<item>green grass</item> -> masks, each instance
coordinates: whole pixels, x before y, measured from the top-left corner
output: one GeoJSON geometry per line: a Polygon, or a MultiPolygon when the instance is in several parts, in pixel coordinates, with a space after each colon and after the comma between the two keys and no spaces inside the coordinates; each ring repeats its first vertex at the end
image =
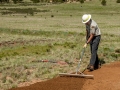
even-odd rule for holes
{"type": "MultiPolygon", "coordinates": [[[[85,25],[81,23],[81,18],[83,14],[88,13],[92,14],[92,18],[97,22],[100,28],[102,33],[102,37],[98,52],[100,60],[101,60],[107,63],[110,63],[120,59],[120,44],[119,40],[120,36],[120,27],[119,23],[120,23],[119,17],[120,11],[119,12],[120,5],[113,0],[108,0],[106,6],[102,6],[99,0],[93,0],[82,4],[78,3],[48,4],[40,4],[34,5],[36,4],[14,5],[9,5],[5,4],[0,6],[0,13],[2,13],[5,9],[5,8],[9,11],[13,10],[21,12],[19,13],[6,14],[4,15],[0,14],[0,25],[1,25],[0,30],[0,72],[1,73],[0,80],[1,85],[0,86],[1,89],[5,90],[9,88],[16,87],[21,83],[25,82],[30,81],[37,78],[44,80],[45,79],[50,79],[58,76],[58,73],[63,72],[71,72],[71,71],[75,72],[77,64],[75,60],[80,58],[80,53],[85,42],[85,25]],[[68,65],[60,65],[57,63],[50,63],[36,62],[39,60],[47,60],[62,61],[68,62],[68,65]],[[34,14],[33,16],[22,13],[30,8],[33,10],[34,14]],[[45,13],[44,10],[48,10],[45,13]]],[[[90,56],[90,50],[89,45],[86,49],[81,68],[82,71],[86,67],[89,62],[90,56]]]]}

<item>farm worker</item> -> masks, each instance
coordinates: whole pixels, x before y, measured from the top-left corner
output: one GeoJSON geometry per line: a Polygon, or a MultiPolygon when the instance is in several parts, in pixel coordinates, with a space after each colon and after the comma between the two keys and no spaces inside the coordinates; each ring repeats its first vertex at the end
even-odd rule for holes
{"type": "Polygon", "coordinates": [[[98,58],[98,54],[97,53],[99,44],[101,37],[101,32],[97,24],[94,20],[91,19],[91,15],[89,14],[84,14],[82,17],[82,23],[84,23],[86,27],[86,42],[83,47],[86,48],[88,44],[90,44],[90,48],[91,54],[90,62],[87,68],[89,71],[92,71],[99,68],[100,64],[100,62],[98,58]]]}

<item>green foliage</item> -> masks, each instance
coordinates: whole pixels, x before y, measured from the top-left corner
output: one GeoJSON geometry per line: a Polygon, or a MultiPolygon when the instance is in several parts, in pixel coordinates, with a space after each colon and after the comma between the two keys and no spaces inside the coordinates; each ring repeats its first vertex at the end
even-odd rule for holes
{"type": "Polygon", "coordinates": [[[112,53],[111,52],[111,56],[114,58],[115,58],[116,61],[120,56],[120,54],[112,53]]]}
{"type": "Polygon", "coordinates": [[[13,3],[16,4],[17,4],[17,0],[13,0],[13,3]]]}
{"type": "Polygon", "coordinates": [[[118,3],[120,3],[120,0],[115,1],[118,3]]]}
{"type": "Polygon", "coordinates": [[[80,0],[80,3],[83,4],[84,2],[84,0],[80,0]]]}
{"type": "Polygon", "coordinates": [[[5,50],[0,52],[0,58],[4,57],[13,56],[21,55],[25,55],[29,52],[31,52],[31,54],[44,55],[49,52],[51,52],[49,51],[53,48],[52,47],[48,45],[44,46],[40,46],[36,45],[37,46],[29,46],[19,47],[15,49],[11,49],[5,50]]]}
{"type": "Polygon", "coordinates": [[[4,15],[16,13],[18,14],[18,13],[22,14],[26,14],[29,15],[29,14],[33,16],[35,12],[48,12],[50,10],[38,10],[35,8],[23,8],[25,9],[19,8],[7,8],[9,9],[4,8],[2,9],[1,10],[1,14],[4,15]],[[6,10],[7,10],[7,11],[6,12],[6,10]]]}
{"type": "Polygon", "coordinates": [[[24,0],[12,0],[14,4],[16,4],[22,2],[24,0]]]}
{"type": "Polygon", "coordinates": [[[75,46],[76,48],[76,43],[66,42],[63,44],[66,49],[67,47],[73,49],[75,46]]]}
{"type": "Polygon", "coordinates": [[[6,76],[3,76],[1,79],[3,84],[4,83],[6,82],[6,76]]]}
{"type": "Polygon", "coordinates": [[[107,47],[105,47],[104,49],[105,53],[107,50],[107,52],[111,51],[111,48],[107,47]]]}
{"type": "Polygon", "coordinates": [[[37,0],[30,0],[34,3],[39,3],[41,1],[37,0]]]}
{"type": "Polygon", "coordinates": [[[106,0],[102,0],[101,4],[104,6],[106,6],[106,0]]]}
{"type": "Polygon", "coordinates": [[[116,53],[120,53],[120,49],[116,49],[115,51],[116,53]]]}
{"type": "Polygon", "coordinates": [[[51,2],[56,3],[60,2],[61,3],[65,1],[66,0],[54,0],[51,2]]]}

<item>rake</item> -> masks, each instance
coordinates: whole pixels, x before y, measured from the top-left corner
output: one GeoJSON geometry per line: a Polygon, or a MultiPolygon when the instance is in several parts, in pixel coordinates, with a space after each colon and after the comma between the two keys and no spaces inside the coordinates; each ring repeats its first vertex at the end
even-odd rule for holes
{"type": "Polygon", "coordinates": [[[76,73],[75,74],[67,73],[59,73],[59,76],[67,76],[76,77],[89,78],[93,79],[94,76],[92,75],[86,75],[83,73],[86,69],[86,68],[81,72],[79,71],[81,62],[85,51],[85,48],[83,48],[80,56],[80,60],[79,61],[76,69],[76,73]]]}

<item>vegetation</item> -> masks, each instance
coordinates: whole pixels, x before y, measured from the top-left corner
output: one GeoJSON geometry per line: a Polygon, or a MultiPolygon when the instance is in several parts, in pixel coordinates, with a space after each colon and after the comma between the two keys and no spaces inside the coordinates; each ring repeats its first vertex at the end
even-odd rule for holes
{"type": "MultiPolygon", "coordinates": [[[[1,24],[0,31],[0,85],[0,89],[7,90],[5,89],[13,88],[18,86],[22,83],[31,81],[35,79],[42,79],[40,80],[50,79],[58,76],[58,73],[75,71],[77,66],[80,55],[82,48],[85,42],[85,25],[81,22],[81,18],[84,13],[91,13],[92,17],[98,24],[101,30],[102,37],[98,52],[100,61],[107,64],[116,61],[120,61],[120,40],[119,42],[120,34],[119,36],[120,30],[119,31],[120,25],[120,20],[116,20],[115,18],[119,18],[119,11],[120,5],[113,0],[107,0],[107,4],[104,8],[100,2],[95,0],[85,1],[81,8],[81,2],[71,3],[52,4],[46,3],[31,3],[11,4],[0,4],[0,26],[1,24]],[[53,62],[41,62],[41,60],[49,60],[53,62]],[[56,63],[58,62],[64,62],[68,64],[56,63]]],[[[89,62],[90,56],[90,50],[89,45],[85,51],[85,55],[84,55],[80,70],[82,70],[86,67],[89,62]]]]}
{"type": "Polygon", "coordinates": [[[104,6],[106,6],[106,0],[102,0],[101,4],[104,6]]]}
{"type": "Polygon", "coordinates": [[[115,1],[118,3],[120,3],[120,0],[115,1]]]}
{"type": "Polygon", "coordinates": [[[37,0],[30,0],[34,3],[39,3],[41,1],[37,0]]]}
{"type": "Polygon", "coordinates": [[[80,0],[81,5],[83,2],[84,4],[84,0],[80,0]]]}
{"type": "MultiPolygon", "coordinates": [[[[32,1],[33,3],[64,3],[64,2],[73,2],[73,0],[68,0],[68,1],[67,0],[27,0],[27,1],[29,1],[29,2],[32,1]]],[[[26,3],[26,0],[12,0],[14,4],[20,3],[24,5],[28,4],[28,3],[26,3]]],[[[84,2],[86,2],[86,1],[92,1],[92,0],[75,0],[76,2],[80,2],[82,5],[84,2]]],[[[11,1],[10,0],[0,0],[1,3],[11,3],[11,1]]],[[[99,1],[103,1],[101,3],[104,6],[106,5],[106,0],[100,0],[98,1],[99,2],[99,1]]],[[[120,0],[115,1],[118,3],[120,3],[120,0]]],[[[111,1],[108,1],[111,2],[111,1]]],[[[29,3],[30,4],[30,3],[29,3]]]]}

